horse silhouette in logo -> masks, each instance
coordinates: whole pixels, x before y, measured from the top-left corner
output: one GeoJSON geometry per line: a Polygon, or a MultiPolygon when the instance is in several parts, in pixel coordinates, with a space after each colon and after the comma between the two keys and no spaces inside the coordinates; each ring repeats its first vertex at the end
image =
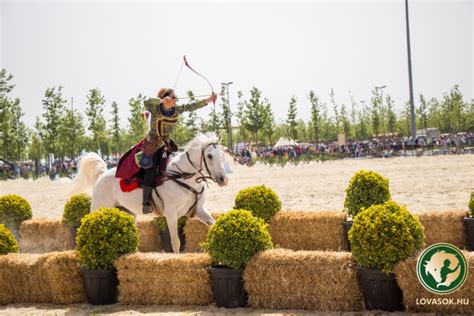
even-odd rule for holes
{"type": "Polygon", "coordinates": [[[447,253],[443,250],[441,250],[432,255],[429,261],[425,262],[425,271],[427,275],[431,275],[437,283],[437,288],[444,286],[449,287],[453,281],[455,281],[459,276],[461,272],[460,265],[459,261],[454,254],[447,253]]]}

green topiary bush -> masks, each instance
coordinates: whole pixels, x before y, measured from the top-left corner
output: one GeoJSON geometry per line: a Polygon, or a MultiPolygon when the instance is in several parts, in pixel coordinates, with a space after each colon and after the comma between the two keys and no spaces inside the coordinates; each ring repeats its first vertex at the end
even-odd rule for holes
{"type": "Polygon", "coordinates": [[[468,204],[469,210],[469,214],[468,216],[472,218],[474,218],[474,192],[472,192],[470,198],[470,200],[468,204]]]}
{"type": "Polygon", "coordinates": [[[27,200],[18,195],[12,194],[0,196],[0,222],[7,224],[13,223],[18,224],[25,220],[32,219],[32,210],[30,205],[27,200]]]}
{"type": "MultiPolygon", "coordinates": [[[[163,216],[160,216],[156,217],[156,222],[158,226],[161,230],[166,230],[167,228],[167,222],[165,217],[163,216]]],[[[187,219],[187,217],[185,216],[183,216],[178,219],[178,229],[184,227],[186,223],[187,219]]]]}
{"type": "Polygon", "coordinates": [[[84,217],[77,233],[76,244],[77,242],[76,250],[78,251],[81,262],[84,268],[89,269],[112,269],[114,262],[119,256],[136,251],[138,243],[138,229],[134,222],[134,217],[126,213],[115,208],[102,208],[97,211],[89,214],[84,217]]]}
{"type": "Polygon", "coordinates": [[[357,215],[361,210],[362,208],[366,208],[378,204],[382,204],[391,199],[389,188],[389,180],[377,173],[372,171],[360,170],[354,174],[346,190],[346,195],[344,205],[347,213],[353,217],[357,215]]]}
{"type": "Polygon", "coordinates": [[[79,227],[81,223],[81,219],[86,215],[90,213],[91,201],[91,197],[86,194],[77,194],[72,196],[67,202],[64,207],[64,209],[62,221],[63,225],[71,227],[79,227]]]}
{"type": "Polygon", "coordinates": [[[0,255],[3,255],[9,253],[15,252],[15,253],[19,251],[18,243],[14,237],[6,227],[2,224],[0,224],[0,255]]]}
{"type": "Polygon", "coordinates": [[[214,265],[222,265],[236,269],[244,267],[253,256],[260,251],[272,248],[271,237],[267,229],[268,225],[263,220],[252,215],[251,211],[243,210],[232,210],[219,217],[214,225],[210,228],[207,238],[202,245],[204,250],[208,252],[214,265]]]}
{"type": "Polygon", "coordinates": [[[271,217],[281,210],[282,205],[280,200],[276,193],[272,189],[267,187],[264,184],[259,186],[249,187],[238,192],[235,198],[235,209],[243,209],[251,211],[253,215],[260,218],[264,220],[268,223],[270,221],[271,217]]]}
{"type": "Polygon", "coordinates": [[[352,253],[356,261],[361,267],[379,269],[387,273],[393,271],[395,264],[413,254],[415,250],[419,250],[423,245],[425,237],[424,232],[424,228],[421,224],[418,217],[409,213],[405,207],[399,205],[395,202],[390,200],[381,205],[375,205],[363,210],[355,216],[353,225],[349,233],[349,237],[352,249],[352,253]]]}

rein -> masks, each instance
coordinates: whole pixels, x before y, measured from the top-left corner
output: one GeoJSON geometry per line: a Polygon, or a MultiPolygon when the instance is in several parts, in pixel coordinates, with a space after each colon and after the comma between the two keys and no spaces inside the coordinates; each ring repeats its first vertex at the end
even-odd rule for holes
{"type": "MultiPolygon", "coordinates": [[[[204,153],[207,148],[212,145],[215,149],[218,144],[216,143],[209,143],[206,147],[202,148],[201,153],[201,157],[199,165],[199,168],[194,164],[190,158],[188,150],[186,153],[186,156],[190,164],[197,172],[192,173],[183,171],[177,164],[176,166],[179,171],[169,170],[171,171],[166,171],[164,181],[169,180],[173,181],[180,186],[194,194],[195,198],[194,202],[184,216],[194,217],[196,213],[196,206],[204,191],[205,187],[203,186],[201,190],[197,191],[196,189],[184,182],[179,180],[180,179],[186,180],[192,178],[199,172],[200,177],[197,177],[195,181],[199,184],[203,182],[209,187],[207,180],[209,179],[215,182],[217,182],[212,176],[208,166],[206,158],[204,153]],[[205,169],[201,167],[204,161],[205,169]],[[204,169],[207,175],[203,173],[204,169]]],[[[157,190],[154,188],[155,192],[162,202],[163,204],[163,201],[159,195],[157,190]]]]}

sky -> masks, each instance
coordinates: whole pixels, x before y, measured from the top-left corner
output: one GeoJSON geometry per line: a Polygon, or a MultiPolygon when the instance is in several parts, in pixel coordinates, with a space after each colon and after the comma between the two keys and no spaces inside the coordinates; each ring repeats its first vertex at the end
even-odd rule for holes
{"type": "MultiPolygon", "coordinates": [[[[386,86],[383,94],[390,94],[395,101],[396,110],[400,111],[409,97],[404,0],[368,1],[240,2],[223,1],[219,2],[77,2],[0,0],[0,66],[14,75],[15,88],[10,96],[20,98],[25,115],[24,120],[30,127],[43,112],[41,101],[47,87],[62,86],[65,99],[74,98],[74,107],[84,113],[88,89],[99,88],[106,98],[106,115],[110,118],[111,102],[118,102],[123,125],[129,113],[128,101],[140,93],[153,98],[161,87],[173,87],[182,63],[182,56],[186,55],[191,66],[208,78],[218,93],[222,82],[234,82],[229,88],[232,111],[237,109],[237,91],[242,91],[246,99],[252,86],[259,88],[272,105],[278,123],[286,117],[291,96],[297,96],[298,118],[309,119],[310,107],[307,95],[313,89],[325,103],[329,103],[329,91],[334,88],[336,103],[350,105],[350,91],[356,101],[369,100],[374,86],[386,86]]],[[[458,83],[466,101],[474,97],[474,63],[473,0],[449,0],[443,1],[409,0],[415,105],[419,94],[439,98],[458,83]]],[[[187,69],[183,69],[175,87],[178,95],[184,96],[187,89],[199,94],[211,93],[208,83],[187,69]]],[[[198,115],[206,118],[211,106],[198,110],[198,115]]]]}

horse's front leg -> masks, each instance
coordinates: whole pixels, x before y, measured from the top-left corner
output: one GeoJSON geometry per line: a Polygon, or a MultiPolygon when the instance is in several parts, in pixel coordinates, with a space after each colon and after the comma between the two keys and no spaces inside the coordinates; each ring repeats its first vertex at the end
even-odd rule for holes
{"type": "Polygon", "coordinates": [[[200,201],[196,207],[196,215],[195,213],[196,218],[204,224],[210,226],[214,224],[215,222],[215,220],[204,204],[204,200],[200,201]]]}
{"type": "Polygon", "coordinates": [[[173,215],[170,215],[166,216],[166,218],[168,229],[170,234],[171,242],[174,253],[179,253],[180,251],[180,242],[178,232],[178,222],[177,215],[176,217],[174,213],[173,215]]]}

